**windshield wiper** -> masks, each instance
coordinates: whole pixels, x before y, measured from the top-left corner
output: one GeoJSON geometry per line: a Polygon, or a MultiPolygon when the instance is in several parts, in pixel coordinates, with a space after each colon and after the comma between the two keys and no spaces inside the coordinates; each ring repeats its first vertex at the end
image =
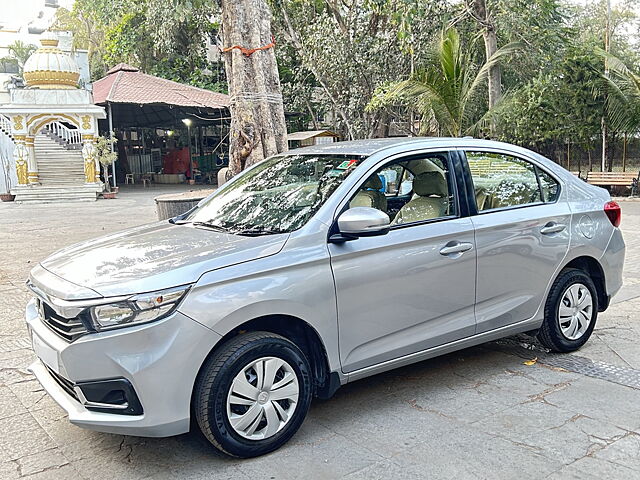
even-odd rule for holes
{"type": "Polygon", "coordinates": [[[249,236],[267,235],[285,233],[283,230],[270,229],[263,227],[255,227],[239,229],[228,228],[211,222],[197,221],[188,221],[185,220],[181,221],[176,221],[175,224],[180,225],[190,224],[199,227],[203,227],[225,233],[249,236]]]}
{"type": "Polygon", "coordinates": [[[233,231],[234,234],[241,235],[249,236],[268,235],[286,233],[282,230],[269,229],[264,227],[254,227],[233,231]]]}
{"type": "Polygon", "coordinates": [[[230,229],[223,226],[208,222],[198,221],[194,221],[196,222],[191,222],[193,226],[198,226],[208,228],[217,231],[227,233],[236,233],[230,229]]]}
{"type": "Polygon", "coordinates": [[[232,230],[223,226],[215,224],[210,222],[198,221],[191,221],[183,220],[181,221],[170,222],[177,225],[181,225],[190,224],[194,226],[203,227],[211,229],[217,231],[227,233],[234,233],[232,230]]]}

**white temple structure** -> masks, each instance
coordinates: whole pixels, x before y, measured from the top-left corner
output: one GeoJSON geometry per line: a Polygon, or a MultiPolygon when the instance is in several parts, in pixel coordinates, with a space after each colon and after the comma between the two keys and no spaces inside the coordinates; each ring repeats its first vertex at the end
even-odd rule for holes
{"type": "Polygon", "coordinates": [[[41,46],[25,63],[24,72],[25,88],[10,89],[11,100],[8,104],[0,105],[0,162],[13,158],[13,163],[3,173],[13,180],[11,191],[17,201],[32,201],[45,202],[79,200],[95,200],[103,188],[99,175],[100,167],[96,159],[94,145],[98,130],[97,120],[106,117],[103,107],[94,105],[91,92],[78,86],[80,71],[73,57],[58,48],[58,40],[53,32],[41,35],[41,46]]]}

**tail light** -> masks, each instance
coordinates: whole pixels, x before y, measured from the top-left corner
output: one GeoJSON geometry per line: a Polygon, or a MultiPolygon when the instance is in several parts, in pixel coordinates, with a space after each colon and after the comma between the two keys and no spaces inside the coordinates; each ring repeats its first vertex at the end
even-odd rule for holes
{"type": "Polygon", "coordinates": [[[614,227],[619,227],[621,220],[621,211],[620,207],[618,203],[614,201],[610,201],[604,204],[604,211],[607,216],[614,227]]]}

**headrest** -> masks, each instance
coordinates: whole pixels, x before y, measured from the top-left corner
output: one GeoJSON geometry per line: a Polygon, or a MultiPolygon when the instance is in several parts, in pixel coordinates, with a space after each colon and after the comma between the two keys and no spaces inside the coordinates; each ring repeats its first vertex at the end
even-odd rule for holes
{"type": "Polygon", "coordinates": [[[364,187],[368,189],[377,190],[383,189],[383,185],[381,180],[377,174],[372,176],[365,182],[364,187]]]}
{"type": "Polygon", "coordinates": [[[413,184],[414,193],[420,196],[438,196],[443,197],[449,194],[446,180],[442,172],[436,171],[429,171],[418,174],[414,179],[413,184]]]}

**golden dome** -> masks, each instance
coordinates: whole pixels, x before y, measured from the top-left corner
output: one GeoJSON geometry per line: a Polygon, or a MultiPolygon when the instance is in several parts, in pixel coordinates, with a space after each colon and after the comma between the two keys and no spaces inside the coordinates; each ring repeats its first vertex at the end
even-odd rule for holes
{"type": "Polygon", "coordinates": [[[72,57],[58,48],[58,41],[55,35],[44,33],[41,39],[41,47],[34,52],[25,63],[23,73],[24,78],[28,86],[37,87],[44,89],[73,89],[77,87],[80,74],[78,66],[72,57]]]}

